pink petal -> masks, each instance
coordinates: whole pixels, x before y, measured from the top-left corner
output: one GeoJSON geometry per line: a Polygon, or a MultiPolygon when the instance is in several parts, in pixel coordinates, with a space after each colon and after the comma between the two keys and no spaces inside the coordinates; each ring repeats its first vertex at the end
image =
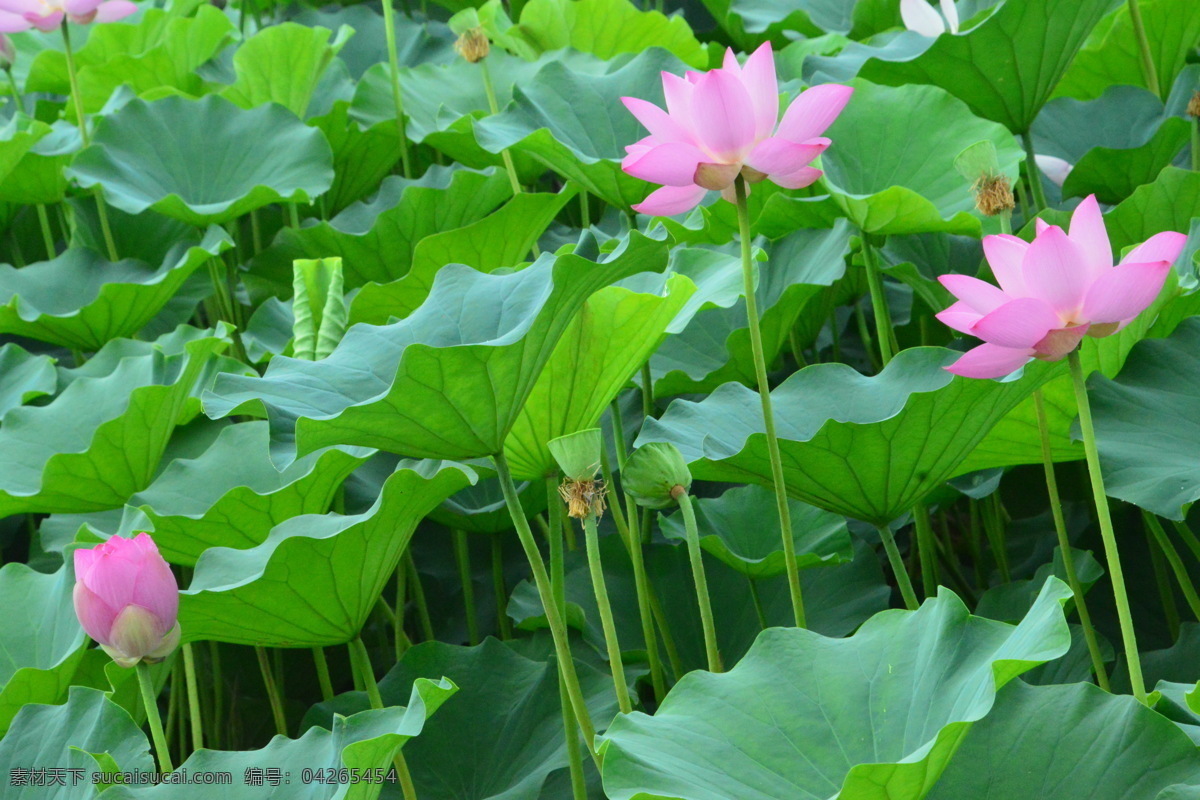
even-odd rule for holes
{"type": "Polygon", "coordinates": [[[1039,298],[1017,298],[984,315],[971,329],[972,334],[990,343],[1004,347],[1026,349],[1031,348],[1040,341],[1052,330],[1062,325],[1057,312],[1039,298]]]}
{"type": "Polygon", "coordinates": [[[36,0],[0,0],[0,11],[7,12],[21,16],[30,14],[37,15],[43,14],[48,8],[36,0]]]}
{"type": "Polygon", "coordinates": [[[691,141],[691,134],[667,113],[652,103],[635,97],[622,97],[621,101],[639,122],[660,142],[691,141]]]}
{"type": "Polygon", "coordinates": [[[95,549],[85,548],[75,549],[73,556],[73,562],[75,578],[77,582],[85,582],[88,574],[91,570],[99,554],[95,549]]]}
{"type": "Polygon", "coordinates": [[[1038,217],[1039,218],[1035,218],[1035,232],[1037,236],[1041,234],[1050,227],[1049,223],[1045,222],[1042,218],[1038,217]]]}
{"type": "Polygon", "coordinates": [[[1094,282],[1087,292],[1082,309],[1082,316],[1090,323],[1117,323],[1135,317],[1151,304],[1158,295],[1171,268],[1171,264],[1167,260],[1149,263],[1124,263],[1109,270],[1094,282]]]}
{"type": "Polygon", "coordinates": [[[731,47],[727,47],[724,55],[721,69],[727,70],[736,76],[741,74],[741,66],[738,61],[736,55],[731,47]]]}
{"type": "Polygon", "coordinates": [[[742,82],[749,94],[754,112],[755,128],[755,138],[762,139],[771,136],[778,120],[779,110],[779,94],[774,57],[770,41],[764,43],[750,55],[741,71],[742,82]]]}
{"type": "Polygon", "coordinates": [[[809,186],[817,181],[823,174],[822,170],[806,166],[792,173],[771,176],[771,181],[783,188],[792,189],[800,189],[809,186]]]}
{"type": "Polygon", "coordinates": [[[770,137],[760,141],[749,154],[745,163],[768,175],[786,175],[794,173],[806,166],[829,146],[831,140],[823,138],[815,138],[804,143],[797,143],[778,137],[770,137]]]}
{"type": "Polygon", "coordinates": [[[1122,259],[1122,263],[1143,263],[1159,261],[1165,261],[1172,264],[1177,260],[1187,241],[1187,235],[1175,232],[1164,232],[1155,235],[1130,251],[1126,257],[1122,259]]]}
{"type": "Polygon", "coordinates": [[[100,643],[108,643],[110,633],[117,611],[106,604],[100,597],[90,590],[82,583],[76,583],[73,592],[73,605],[80,623],[86,633],[94,640],[100,643]]]}
{"type": "Polygon", "coordinates": [[[671,73],[663,72],[662,76],[664,96],[668,113],[674,120],[688,130],[691,126],[691,100],[694,89],[693,84],[671,73]]]}
{"type": "Polygon", "coordinates": [[[970,276],[959,274],[946,274],[938,277],[939,282],[958,299],[963,302],[970,308],[982,315],[987,314],[1008,303],[1014,299],[994,285],[970,276]]]}
{"type": "Polygon", "coordinates": [[[945,32],[946,26],[941,16],[924,0],[901,0],[900,5],[901,16],[906,28],[929,37],[936,37],[945,32]]]}
{"type": "Polygon", "coordinates": [[[1063,159],[1051,156],[1036,154],[1035,159],[1036,166],[1042,174],[1058,186],[1062,186],[1074,166],[1063,159]]]}
{"type": "Polygon", "coordinates": [[[60,27],[65,15],[63,11],[58,11],[44,16],[32,15],[27,15],[26,18],[34,27],[43,32],[56,32],[60,27]]]}
{"type": "Polygon", "coordinates": [[[740,162],[754,145],[754,133],[753,110],[750,97],[742,83],[737,77],[723,70],[714,70],[705,74],[697,83],[692,95],[692,121],[696,135],[714,160],[731,163],[740,162]]]}
{"type": "Polygon", "coordinates": [[[106,22],[113,22],[127,17],[133,14],[138,10],[136,5],[128,0],[107,0],[98,7],[94,21],[103,23],[106,22]]]}
{"type": "Polygon", "coordinates": [[[91,14],[96,11],[101,4],[101,0],[62,0],[61,7],[66,13],[74,16],[83,17],[91,14]]]}
{"type": "Polygon", "coordinates": [[[158,618],[150,611],[137,605],[129,605],[119,612],[113,624],[110,635],[110,646],[122,655],[132,659],[139,659],[158,647],[161,643],[164,635],[174,626],[164,626],[164,621],[158,618]]]}
{"type": "Polygon", "coordinates": [[[1094,279],[1113,267],[1113,254],[1101,211],[1094,195],[1089,195],[1074,211],[1070,224],[1069,237],[1082,253],[1090,273],[1090,277],[1094,279]]]}
{"type": "Polygon", "coordinates": [[[1061,359],[1077,348],[1084,335],[1091,332],[1091,326],[1086,324],[1063,328],[1059,328],[1051,331],[1034,346],[1035,356],[1044,360],[1053,361],[1061,359]]]}
{"type": "Polygon", "coordinates": [[[621,164],[624,171],[633,176],[654,183],[671,186],[692,186],[698,165],[707,159],[706,155],[693,145],[681,142],[674,142],[657,146],[638,157],[629,157],[621,164]]]}
{"type": "Polygon", "coordinates": [[[1017,298],[1026,294],[1021,264],[1030,244],[1017,237],[1006,234],[984,236],[982,244],[986,258],[997,281],[1005,292],[1017,298]]]}
{"type": "Polygon", "coordinates": [[[138,574],[141,569],[141,556],[129,540],[114,536],[108,543],[116,545],[106,549],[100,548],[85,581],[87,588],[96,594],[110,607],[119,610],[133,601],[133,595],[138,574]],[[130,542],[128,546],[121,543],[130,542]]]}
{"type": "Polygon", "coordinates": [[[1070,321],[1078,311],[1091,278],[1084,256],[1075,243],[1058,226],[1048,226],[1030,245],[1023,260],[1022,272],[1028,296],[1039,298],[1060,314],[1064,322],[1070,321]]]}
{"type": "Polygon", "coordinates": [[[665,186],[651,193],[642,203],[633,205],[633,210],[643,214],[654,216],[671,216],[683,213],[690,210],[700,203],[708,191],[695,185],[685,187],[665,186]]]}
{"type": "Polygon", "coordinates": [[[173,625],[178,613],[179,595],[178,585],[174,575],[162,557],[156,554],[153,558],[148,558],[136,580],[133,593],[133,602],[151,611],[168,625],[173,625]]]}
{"type": "Polygon", "coordinates": [[[999,378],[1007,375],[1025,364],[1032,355],[1031,350],[1007,348],[985,343],[968,351],[953,364],[945,368],[954,374],[970,378],[999,378]]]}
{"type": "Polygon", "coordinates": [[[796,142],[803,142],[822,135],[842,111],[853,93],[853,88],[837,84],[823,84],[811,88],[801,93],[787,108],[776,132],[776,136],[796,142]]]}
{"type": "Polygon", "coordinates": [[[953,0],[941,0],[940,5],[943,15],[947,22],[950,32],[957,34],[959,31],[959,16],[953,0]]]}
{"type": "Polygon", "coordinates": [[[971,307],[963,301],[958,301],[943,311],[934,315],[937,319],[952,329],[964,333],[970,333],[972,327],[982,318],[982,314],[971,307]]]}
{"type": "Polygon", "coordinates": [[[5,11],[0,11],[0,33],[14,33],[29,30],[33,25],[31,22],[20,15],[5,11]]]}

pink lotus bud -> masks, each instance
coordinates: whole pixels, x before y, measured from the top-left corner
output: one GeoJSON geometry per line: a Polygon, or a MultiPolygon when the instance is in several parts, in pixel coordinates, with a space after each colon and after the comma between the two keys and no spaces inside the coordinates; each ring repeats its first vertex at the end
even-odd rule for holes
{"type": "Polygon", "coordinates": [[[131,667],[143,659],[149,662],[161,660],[171,653],[179,643],[180,633],[177,617],[179,597],[176,579],[150,536],[144,532],[131,539],[115,536],[92,549],[79,549],[74,552],[76,583],[74,590],[74,606],[81,625],[89,636],[99,643],[107,654],[121,667],[131,667]]]}

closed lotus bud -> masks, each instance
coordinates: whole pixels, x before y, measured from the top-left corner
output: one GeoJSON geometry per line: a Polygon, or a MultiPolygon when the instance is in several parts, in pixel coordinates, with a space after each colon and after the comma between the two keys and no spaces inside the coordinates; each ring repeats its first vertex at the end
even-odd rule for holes
{"type": "Polygon", "coordinates": [[[92,549],[79,549],[74,552],[76,583],[73,597],[76,614],[84,629],[120,667],[131,667],[143,660],[151,663],[163,659],[177,647],[180,639],[180,629],[177,619],[179,598],[177,581],[149,534],[140,533],[132,539],[115,536],[92,549]]]}
{"type": "Polygon", "coordinates": [[[10,39],[6,36],[0,34],[0,69],[9,70],[15,61],[15,51],[10,39]]]}
{"type": "Polygon", "coordinates": [[[460,35],[455,44],[455,50],[466,60],[471,63],[477,63],[487,57],[490,51],[490,43],[486,33],[481,27],[474,27],[465,31],[460,35]]]}
{"type": "Polygon", "coordinates": [[[641,446],[629,457],[622,472],[622,481],[625,491],[631,495],[639,505],[651,508],[665,508],[675,504],[678,494],[690,490],[692,477],[683,456],[673,444],[661,442],[656,442],[641,446]]]}

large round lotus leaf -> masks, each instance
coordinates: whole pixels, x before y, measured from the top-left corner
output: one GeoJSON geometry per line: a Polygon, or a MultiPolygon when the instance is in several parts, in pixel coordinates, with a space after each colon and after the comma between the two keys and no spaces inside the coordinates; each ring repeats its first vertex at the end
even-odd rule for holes
{"type": "Polygon", "coordinates": [[[99,123],[91,145],[78,155],[67,172],[86,188],[99,185],[109,203],[134,215],[150,209],[195,225],[220,224],[274,202],[309,202],[330,188],[333,178],[332,153],[321,132],[306,125],[283,108],[272,104],[248,110],[213,94],[196,101],[174,96],[151,102],[136,99],[99,123]]]}
{"type": "MultiPolygon", "coordinates": [[[[792,375],[771,392],[788,493],[793,497],[842,515],[882,524],[902,514],[956,471],[989,429],[1050,376],[1055,365],[1038,362],[1027,365],[1022,376],[999,381],[977,380],[953,376],[942,368],[959,356],[942,348],[912,348],[899,353],[879,376],[865,377],[843,364],[816,364],[792,375]]],[[[680,449],[697,479],[771,484],[771,469],[757,393],[740,384],[728,383],[701,401],[675,400],[659,420],[648,420],[637,442],[668,441],[680,449]]]]}
{"type": "Polygon", "coordinates": [[[0,200],[24,204],[57,202],[63,199],[68,186],[62,170],[81,143],[77,129],[63,121],[53,126],[17,113],[0,130],[0,200]]]}
{"type": "Polygon", "coordinates": [[[57,386],[57,377],[54,365],[54,360],[47,356],[31,354],[15,344],[10,343],[0,346],[0,418],[10,410],[26,403],[38,397],[53,393],[57,386]]]}
{"type": "Polygon", "coordinates": [[[1022,153],[1014,137],[1001,125],[975,117],[965,103],[937,87],[916,85],[886,87],[855,80],[855,92],[848,105],[826,133],[833,143],[820,160],[831,192],[853,222],[868,233],[897,234],[942,231],[980,236],[981,226],[974,198],[953,166],[959,153],[980,141],[992,141],[997,151],[1000,172],[1015,182],[1022,153]]]}
{"type": "Polygon", "coordinates": [[[214,256],[233,245],[223,230],[212,226],[198,244],[182,242],[172,247],[161,266],[156,267],[130,258],[112,264],[91,249],[70,248],[50,261],[38,262],[19,269],[0,264],[0,333],[10,333],[92,353],[113,339],[135,335],[167,305],[193,273],[214,256]]]}
{"type": "Polygon", "coordinates": [[[1179,726],[1128,696],[1113,696],[1090,684],[1033,687],[1016,680],[999,694],[992,712],[973,727],[928,799],[1052,797],[1058,800],[1162,800],[1200,797],[1200,751],[1179,726]],[[1186,788],[1191,794],[1172,793],[1186,788]]]}
{"type": "Polygon", "coordinates": [[[314,362],[275,357],[263,378],[221,379],[205,397],[205,411],[214,419],[240,412],[242,408],[267,412],[275,440],[294,443],[298,456],[338,443],[374,447],[407,456],[437,458],[477,458],[498,453],[553,350],[588,297],[606,285],[644,270],[662,270],[666,261],[666,244],[634,233],[620,250],[598,264],[575,254],[545,255],[526,269],[506,274],[483,274],[463,265],[448,265],[439,272],[425,304],[403,320],[386,326],[354,325],[330,357],[314,362]]]}
{"type": "Polygon", "coordinates": [[[725,674],[691,672],[676,685],[653,717],[637,712],[617,718],[609,728],[601,746],[605,792],[613,800],[660,798],[674,800],[776,800],[782,797],[821,800],[921,800],[955,754],[967,731],[993,708],[997,690],[1029,668],[1064,654],[1071,641],[1060,604],[1071,594],[1063,582],[1051,578],[1028,615],[1017,627],[972,616],[956,596],[944,589],[914,612],[892,610],[877,614],[848,639],[830,639],[803,629],[768,628],[738,665],[725,674]]]}

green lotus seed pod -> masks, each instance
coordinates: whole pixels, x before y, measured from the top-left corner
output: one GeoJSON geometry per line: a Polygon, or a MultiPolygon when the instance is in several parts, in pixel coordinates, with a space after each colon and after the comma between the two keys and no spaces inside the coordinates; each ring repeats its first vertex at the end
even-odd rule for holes
{"type": "Polygon", "coordinates": [[[639,505],[651,508],[665,508],[675,504],[675,489],[680,486],[685,493],[690,489],[692,477],[683,457],[674,445],[662,441],[644,445],[636,450],[627,461],[622,474],[622,483],[625,491],[631,495],[639,505]]]}
{"type": "Polygon", "coordinates": [[[546,445],[566,478],[576,481],[592,480],[600,468],[602,437],[600,428],[591,428],[551,440],[546,445]]]}

